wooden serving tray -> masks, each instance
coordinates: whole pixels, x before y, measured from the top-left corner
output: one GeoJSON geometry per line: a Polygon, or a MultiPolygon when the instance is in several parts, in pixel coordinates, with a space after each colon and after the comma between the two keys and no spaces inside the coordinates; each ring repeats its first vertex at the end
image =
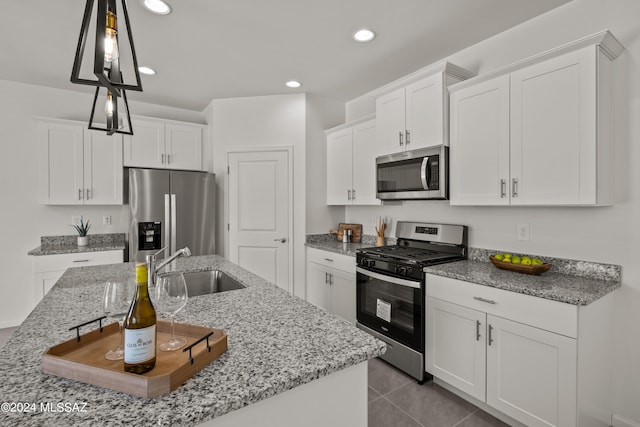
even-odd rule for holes
{"type": "Polygon", "coordinates": [[[362,235],[362,224],[354,224],[340,223],[339,226],[338,233],[337,237],[339,241],[342,241],[345,230],[352,230],[351,242],[356,243],[360,243],[362,235]]]}
{"type": "MultiPolygon", "coordinates": [[[[227,336],[223,330],[187,324],[175,323],[176,336],[187,338],[187,344],[181,349],[170,352],[156,350],[156,365],[152,370],[144,374],[125,373],[122,360],[112,361],[104,357],[106,352],[120,345],[120,337],[118,323],[114,323],[95,330],[79,336],[81,341],[74,338],[47,349],[43,354],[41,363],[42,371],[49,374],[103,387],[145,398],[155,397],[171,392],[227,350],[227,336]],[[212,332],[208,340],[210,349],[208,352],[206,339],[195,345],[191,350],[193,361],[189,357],[189,351],[183,352],[185,348],[212,332]]],[[[171,338],[171,325],[169,321],[157,320],[157,342],[165,342],[171,338]]]]}
{"type": "Polygon", "coordinates": [[[548,271],[552,266],[552,264],[545,263],[537,265],[530,265],[514,264],[500,261],[494,258],[494,256],[490,256],[490,260],[497,268],[525,274],[538,275],[548,271]]]}

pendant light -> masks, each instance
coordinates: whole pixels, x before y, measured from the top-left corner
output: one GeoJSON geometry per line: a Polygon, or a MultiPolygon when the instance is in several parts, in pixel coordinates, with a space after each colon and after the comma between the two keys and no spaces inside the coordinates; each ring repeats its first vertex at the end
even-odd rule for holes
{"type": "Polygon", "coordinates": [[[114,133],[133,134],[125,90],[142,91],[142,87],[126,4],[126,0],[87,0],[71,76],[71,83],[94,86],[96,90],[88,128],[104,130],[110,135],[114,133]],[[95,43],[88,53],[84,52],[91,29],[95,30],[95,43]],[[89,74],[82,64],[93,60],[93,66],[89,74]],[[95,16],[95,27],[92,26],[92,21],[95,16]],[[95,120],[105,124],[103,128],[95,120]],[[97,112],[104,110],[104,116],[97,112]],[[126,70],[127,76],[122,75],[126,70]],[[127,63],[127,67],[121,66],[127,63]]]}

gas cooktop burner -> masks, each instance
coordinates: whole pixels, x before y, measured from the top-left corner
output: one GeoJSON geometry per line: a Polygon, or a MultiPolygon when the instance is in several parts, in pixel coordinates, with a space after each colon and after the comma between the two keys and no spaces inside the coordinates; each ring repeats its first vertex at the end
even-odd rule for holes
{"type": "Polygon", "coordinates": [[[395,245],[387,246],[361,249],[361,252],[369,255],[386,258],[393,260],[406,261],[417,264],[427,264],[435,262],[440,262],[444,260],[459,258],[459,256],[454,255],[431,250],[395,245]]]}

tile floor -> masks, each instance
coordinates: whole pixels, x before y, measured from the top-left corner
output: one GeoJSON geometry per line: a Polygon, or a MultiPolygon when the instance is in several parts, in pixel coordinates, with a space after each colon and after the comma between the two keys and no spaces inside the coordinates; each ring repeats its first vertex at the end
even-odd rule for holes
{"type": "Polygon", "coordinates": [[[503,427],[508,425],[464,400],[454,394],[430,381],[420,385],[412,378],[378,358],[369,361],[368,370],[369,385],[368,422],[368,427],[503,427]]]}
{"type": "MultiPolygon", "coordinates": [[[[412,378],[378,358],[369,361],[368,370],[369,387],[368,392],[368,427],[506,427],[504,423],[441,387],[429,381],[421,386],[412,378]]],[[[15,328],[0,329],[0,345],[4,344],[11,336],[15,328]]]]}

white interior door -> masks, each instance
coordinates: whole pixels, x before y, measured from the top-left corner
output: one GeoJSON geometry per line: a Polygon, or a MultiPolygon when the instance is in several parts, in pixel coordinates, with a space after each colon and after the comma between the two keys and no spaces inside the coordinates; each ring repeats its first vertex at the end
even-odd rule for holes
{"type": "Polygon", "coordinates": [[[232,152],[228,153],[229,178],[228,195],[229,217],[229,260],[288,291],[291,291],[291,277],[292,195],[292,183],[289,151],[284,148],[271,151],[232,152]]]}

